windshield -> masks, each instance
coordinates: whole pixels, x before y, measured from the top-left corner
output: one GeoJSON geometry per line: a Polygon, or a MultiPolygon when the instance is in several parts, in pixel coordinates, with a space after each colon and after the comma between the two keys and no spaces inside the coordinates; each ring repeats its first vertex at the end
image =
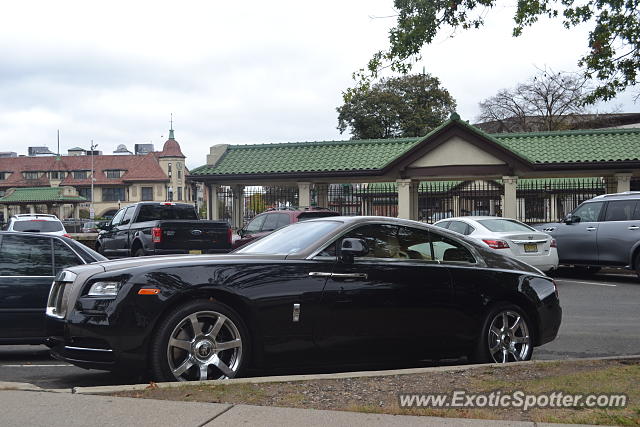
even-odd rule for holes
{"type": "Polygon", "coordinates": [[[534,229],[524,224],[514,220],[502,219],[488,219],[486,220],[479,220],[477,221],[489,230],[493,232],[526,232],[537,231],[534,229]]]}
{"type": "Polygon", "coordinates": [[[30,220],[26,221],[18,221],[14,223],[13,228],[14,231],[27,232],[53,232],[62,231],[63,227],[61,223],[57,221],[39,220],[30,220]]]}
{"type": "Polygon", "coordinates": [[[236,253],[253,254],[263,254],[284,255],[295,254],[303,251],[324,236],[339,227],[343,223],[336,221],[315,221],[311,222],[299,222],[281,229],[236,251],[236,253]]]}

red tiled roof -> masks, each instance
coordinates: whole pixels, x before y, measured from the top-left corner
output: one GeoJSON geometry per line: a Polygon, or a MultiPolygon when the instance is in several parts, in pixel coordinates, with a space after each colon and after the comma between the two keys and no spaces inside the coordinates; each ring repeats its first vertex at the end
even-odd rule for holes
{"type": "MultiPolygon", "coordinates": [[[[159,165],[154,152],[143,156],[135,155],[104,155],[94,156],[95,185],[122,185],[126,181],[168,181],[168,178],[159,165]],[[126,171],[123,176],[117,179],[106,178],[105,170],[122,170],[126,171]]],[[[25,180],[21,172],[34,171],[91,171],[91,156],[46,156],[44,157],[34,157],[0,158],[0,172],[11,172],[7,179],[0,181],[0,187],[6,188],[17,187],[33,187],[50,185],[48,177],[44,176],[36,180],[25,180]]],[[[91,179],[75,179],[70,174],[60,184],[78,186],[91,185],[91,179]]]]}
{"type": "Polygon", "coordinates": [[[185,157],[181,150],[180,146],[176,140],[171,138],[164,143],[163,150],[159,153],[159,157],[180,157],[185,158],[185,157]]]}

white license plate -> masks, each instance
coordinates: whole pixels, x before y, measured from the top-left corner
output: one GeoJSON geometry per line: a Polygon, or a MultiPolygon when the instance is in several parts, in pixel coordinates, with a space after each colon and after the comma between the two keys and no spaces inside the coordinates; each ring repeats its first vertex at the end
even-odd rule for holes
{"type": "Polygon", "coordinates": [[[189,254],[202,254],[202,250],[189,250],[189,254]]]}
{"type": "Polygon", "coordinates": [[[532,252],[536,252],[538,251],[537,244],[531,243],[533,244],[524,244],[524,248],[525,252],[529,253],[532,252]]]}

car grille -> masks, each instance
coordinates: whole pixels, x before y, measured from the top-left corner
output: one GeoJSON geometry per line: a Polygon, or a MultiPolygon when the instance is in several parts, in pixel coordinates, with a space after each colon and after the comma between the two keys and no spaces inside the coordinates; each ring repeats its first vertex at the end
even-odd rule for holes
{"type": "Polygon", "coordinates": [[[46,313],[49,316],[57,318],[64,318],[67,306],[65,296],[68,292],[69,287],[74,281],[77,275],[68,271],[62,271],[56,278],[52,285],[48,299],[46,313]]]}

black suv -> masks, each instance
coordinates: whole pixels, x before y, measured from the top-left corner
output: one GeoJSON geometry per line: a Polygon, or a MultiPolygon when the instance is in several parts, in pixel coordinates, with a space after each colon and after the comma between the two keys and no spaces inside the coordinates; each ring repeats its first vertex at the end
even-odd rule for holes
{"type": "Polygon", "coordinates": [[[622,267],[635,270],[640,276],[640,192],[627,192],[598,196],[582,203],[564,218],[562,222],[535,227],[551,235],[556,239],[560,264],[571,264],[590,272],[596,272],[603,266],[622,267]]]}

